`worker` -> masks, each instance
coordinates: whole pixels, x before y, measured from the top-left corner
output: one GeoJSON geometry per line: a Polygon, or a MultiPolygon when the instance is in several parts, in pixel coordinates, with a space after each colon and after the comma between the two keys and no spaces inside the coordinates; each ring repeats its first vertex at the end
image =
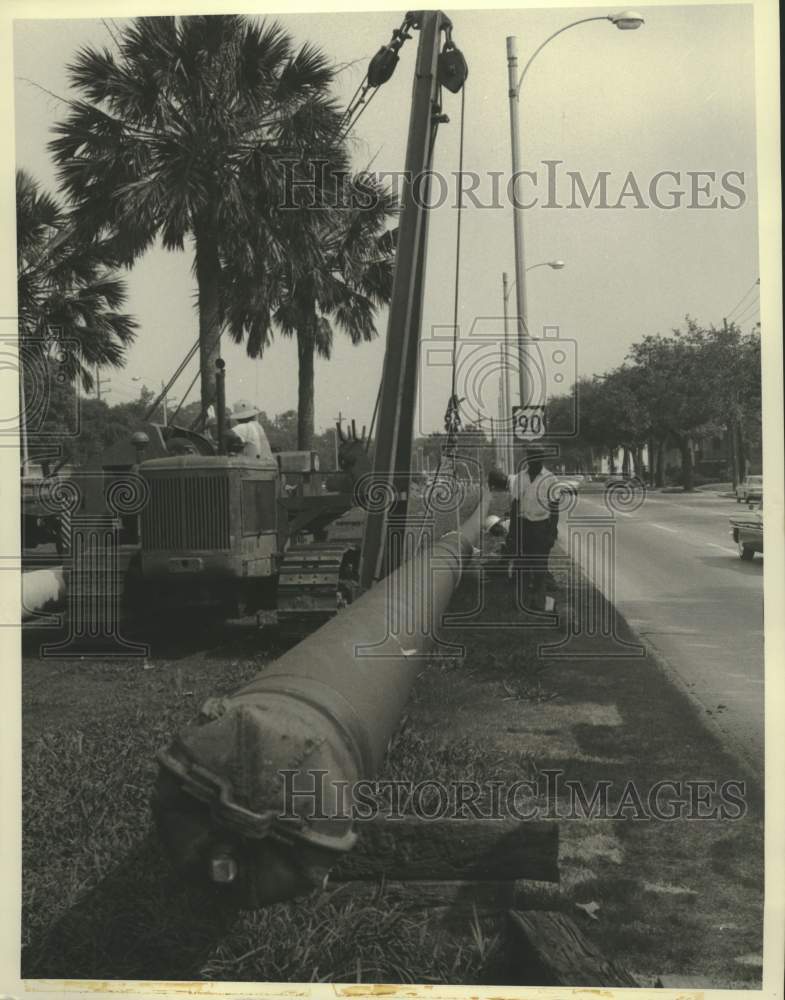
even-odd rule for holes
{"type": "Polygon", "coordinates": [[[228,435],[229,439],[239,439],[241,447],[239,452],[247,457],[263,460],[275,464],[275,459],[265,431],[260,422],[256,419],[260,411],[256,406],[246,401],[242,400],[235,403],[231,414],[232,428],[228,435]]]}
{"type": "Polygon", "coordinates": [[[523,573],[522,594],[525,603],[530,591],[532,610],[546,610],[545,596],[548,577],[548,556],[556,540],[558,529],[558,498],[556,477],[543,465],[544,453],[538,449],[531,449],[527,454],[524,468],[517,474],[507,477],[493,469],[489,477],[491,488],[499,488],[505,480],[513,501],[511,524],[512,551],[518,568],[523,573]]]}

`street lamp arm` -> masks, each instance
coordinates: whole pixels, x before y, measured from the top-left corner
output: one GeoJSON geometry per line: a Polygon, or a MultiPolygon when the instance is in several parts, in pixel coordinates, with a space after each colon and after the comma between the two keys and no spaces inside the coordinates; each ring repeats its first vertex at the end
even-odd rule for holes
{"type": "MultiPolygon", "coordinates": [[[[540,267],[549,267],[556,270],[561,270],[564,266],[564,262],[560,260],[558,261],[545,261],[532,265],[527,266],[524,273],[527,273],[531,270],[540,267]]],[[[517,283],[517,279],[513,279],[513,281],[508,285],[504,294],[505,301],[507,301],[512,291],[515,287],[517,283]]]]}
{"type": "Polygon", "coordinates": [[[587,22],[609,19],[607,15],[599,15],[581,19],[568,24],[557,30],[542,42],[530,57],[524,67],[517,84],[514,96],[518,97],[525,76],[530,66],[536,57],[548,43],[562,33],[574,27],[587,22]]]}

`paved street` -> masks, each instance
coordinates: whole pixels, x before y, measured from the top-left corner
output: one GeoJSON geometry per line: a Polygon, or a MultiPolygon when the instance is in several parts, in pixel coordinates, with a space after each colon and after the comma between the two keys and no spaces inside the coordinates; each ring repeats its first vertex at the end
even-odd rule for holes
{"type": "MultiPolygon", "coordinates": [[[[757,554],[753,562],[741,562],[729,532],[728,516],[742,509],[732,500],[712,494],[671,495],[655,493],[647,496],[640,509],[616,514],[615,605],[632,627],[666,660],[722,729],[728,743],[762,774],[764,749],[763,653],[763,557],[757,554]]],[[[582,493],[576,514],[600,514],[607,511],[602,494],[582,493]]],[[[609,598],[608,586],[590,573],[609,598]]]]}

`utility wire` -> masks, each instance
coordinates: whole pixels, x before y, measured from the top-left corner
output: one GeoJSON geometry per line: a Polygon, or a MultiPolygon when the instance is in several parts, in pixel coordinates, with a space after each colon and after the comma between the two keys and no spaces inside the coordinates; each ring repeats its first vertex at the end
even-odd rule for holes
{"type": "Polygon", "coordinates": [[[730,320],[732,316],[754,289],[759,286],[759,279],[757,279],[744,294],[736,304],[726,315],[726,319],[730,320]]]}
{"type": "Polygon", "coordinates": [[[737,326],[748,322],[759,312],[760,301],[755,301],[743,311],[744,312],[733,321],[737,326]]]}
{"type": "Polygon", "coordinates": [[[736,310],[735,315],[731,315],[730,317],[725,317],[731,322],[737,322],[739,317],[745,313],[750,307],[753,307],[757,304],[758,300],[753,297],[742,305],[736,310]]]}

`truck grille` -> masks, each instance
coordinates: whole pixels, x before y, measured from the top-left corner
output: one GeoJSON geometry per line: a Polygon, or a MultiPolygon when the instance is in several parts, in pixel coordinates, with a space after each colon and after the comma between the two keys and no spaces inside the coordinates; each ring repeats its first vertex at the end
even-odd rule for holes
{"type": "Polygon", "coordinates": [[[166,478],[151,477],[148,481],[151,496],[142,514],[141,542],[143,550],[221,550],[230,548],[229,501],[229,483],[227,477],[215,475],[166,478]]]}

